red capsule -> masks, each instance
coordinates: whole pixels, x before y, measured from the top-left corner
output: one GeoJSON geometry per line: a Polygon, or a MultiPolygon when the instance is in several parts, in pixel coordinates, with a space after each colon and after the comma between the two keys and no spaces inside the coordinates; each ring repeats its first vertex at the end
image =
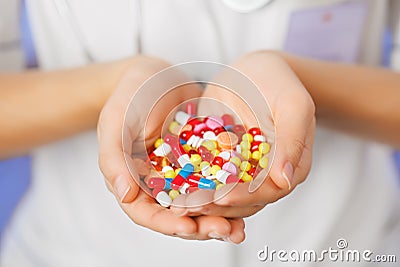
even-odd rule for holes
{"type": "Polygon", "coordinates": [[[154,190],[153,188],[152,194],[154,198],[156,198],[158,194],[159,193],[164,190],[160,189],[162,188],[155,188],[154,190]]]}
{"type": "Polygon", "coordinates": [[[222,127],[217,127],[219,128],[215,128],[213,131],[216,136],[220,133],[225,131],[226,130],[222,127]]]}
{"type": "Polygon", "coordinates": [[[193,132],[191,131],[184,131],[180,133],[179,137],[184,140],[186,141],[190,139],[189,138],[193,135],[193,132]]]}
{"type": "Polygon", "coordinates": [[[232,129],[233,131],[239,138],[240,139],[239,142],[241,142],[241,138],[244,133],[246,133],[246,128],[245,130],[244,126],[237,124],[238,125],[234,125],[232,129]]]}
{"type": "Polygon", "coordinates": [[[195,125],[193,129],[193,132],[194,134],[200,136],[198,135],[202,135],[200,133],[204,130],[202,129],[206,129],[207,127],[205,123],[200,123],[196,125],[195,125]]]}
{"type": "Polygon", "coordinates": [[[166,179],[157,177],[151,177],[147,182],[148,187],[152,189],[157,188],[165,189],[169,189],[169,184],[168,184],[166,179]]]}
{"type": "Polygon", "coordinates": [[[178,159],[181,155],[186,154],[186,153],[179,141],[177,137],[170,134],[167,134],[164,138],[164,142],[171,146],[171,151],[175,157],[176,158],[178,159]]]}
{"type": "Polygon", "coordinates": [[[197,105],[195,102],[191,101],[192,102],[188,102],[186,105],[186,113],[192,116],[196,115],[197,105]]]}
{"type": "Polygon", "coordinates": [[[251,144],[250,150],[253,154],[253,152],[258,150],[259,146],[261,143],[262,142],[257,141],[253,141],[251,144]]]}
{"type": "Polygon", "coordinates": [[[227,178],[225,182],[226,184],[237,183],[241,180],[241,179],[236,176],[237,175],[231,174],[230,174],[227,178]]]}
{"type": "Polygon", "coordinates": [[[213,165],[217,165],[221,167],[222,169],[222,167],[225,162],[225,161],[222,157],[216,156],[212,162],[213,165]]]}
{"type": "Polygon", "coordinates": [[[199,124],[203,122],[197,118],[190,118],[187,123],[188,124],[189,124],[193,127],[194,127],[199,124]]]}
{"type": "Polygon", "coordinates": [[[186,180],[184,177],[178,174],[172,181],[171,184],[171,188],[177,190],[181,187],[186,180]]]}
{"type": "Polygon", "coordinates": [[[197,187],[193,187],[191,186],[187,188],[185,192],[186,193],[188,194],[196,191],[200,189],[197,187]]]}
{"type": "Polygon", "coordinates": [[[211,131],[211,129],[207,127],[204,128],[199,131],[199,135],[202,137],[203,137],[204,133],[208,131],[211,131]]]}
{"type": "Polygon", "coordinates": [[[234,125],[234,118],[229,114],[225,114],[220,118],[222,118],[224,126],[230,126],[234,125]]]}
{"type": "Polygon", "coordinates": [[[212,161],[214,157],[210,151],[205,147],[204,146],[200,146],[198,149],[198,153],[201,155],[202,161],[212,162],[210,161],[212,161]]]}
{"type": "Polygon", "coordinates": [[[262,133],[260,129],[261,128],[255,127],[251,128],[248,130],[248,134],[249,132],[253,137],[257,135],[262,135],[262,133]]]}

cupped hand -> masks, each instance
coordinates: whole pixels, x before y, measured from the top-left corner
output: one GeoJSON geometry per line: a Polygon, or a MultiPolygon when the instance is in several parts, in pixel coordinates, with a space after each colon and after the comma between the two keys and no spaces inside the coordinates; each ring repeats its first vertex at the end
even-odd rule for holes
{"type": "MultiPolygon", "coordinates": [[[[262,125],[268,132],[264,134],[274,137],[275,147],[275,154],[269,174],[264,169],[254,180],[251,191],[248,183],[241,183],[234,185],[227,185],[216,191],[199,190],[189,195],[181,197],[175,201],[181,208],[171,208],[175,213],[181,215],[204,215],[223,216],[229,218],[241,218],[250,216],[262,209],[266,205],[276,201],[287,195],[305,180],[310,170],[312,158],[312,149],[315,127],[315,107],[311,97],[300,81],[282,57],[272,52],[258,52],[244,56],[232,66],[243,73],[256,84],[262,94],[268,101],[271,113],[265,112],[265,107],[255,106],[249,107],[243,99],[236,94],[215,85],[208,86],[203,96],[219,100],[236,112],[240,118],[247,127],[262,125]],[[275,127],[275,133],[270,130],[273,123],[275,127]],[[211,203],[206,205],[200,205],[200,203],[211,203]]],[[[256,98],[261,98],[257,95],[246,95],[249,102],[256,98]]],[[[229,76],[222,78],[227,81],[235,79],[229,76]]]]}
{"type": "Polygon", "coordinates": [[[187,85],[172,92],[158,101],[149,118],[147,113],[142,111],[147,110],[152,101],[152,92],[143,92],[130,108],[129,114],[125,115],[131,99],[134,95],[137,96],[137,89],[151,76],[169,67],[168,63],[156,58],[137,56],[131,62],[127,68],[116,89],[102,110],[98,124],[99,164],[104,176],[107,187],[116,197],[121,207],[134,223],[164,234],[189,239],[196,239],[201,240],[213,238],[227,240],[238,244],[244,240],[244,223],[242,219],[229,219],[217,215],[192,217],[186,216],[177,216],[169,209],[162,207],[141,187],[138,172],[141,166],[136,166],[132,155],[144,153],[142,151],[136,151],[135,144],[140,144],[146,140],[150,143],[159,136],[161,127],[168,113],[173,107],[188,99],[200,96],[201,90],[193,85],[187,85]]]}

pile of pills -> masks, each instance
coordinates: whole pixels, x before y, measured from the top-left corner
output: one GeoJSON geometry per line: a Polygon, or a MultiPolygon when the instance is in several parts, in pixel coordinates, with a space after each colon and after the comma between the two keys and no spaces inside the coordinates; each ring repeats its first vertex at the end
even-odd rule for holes
{"type": "Polygon", "coordinates": [[[154,197],[162,206],[169,207],[174,199],[179,195],[193,192],[199,189],[212,190],[217,190],[227,184],[234,183],[250,182],[260,170],[268,166],[268,154],[270,150],[270,145],[259,128],[255,127],[246,130],[243,125],[235,124],[234,119],[230,114],[225,114],[220,117],[212,116],[201,118],[196,116],[196,105],[193,101],[186,104],[185,111],[179,111],[175,114],[174,121],[168,126],[168,133],[155,141],[154,146],[149,152],[147,164],[151,165],[153,169],[146,177],[144,181],[151,190],[154,197]]]}

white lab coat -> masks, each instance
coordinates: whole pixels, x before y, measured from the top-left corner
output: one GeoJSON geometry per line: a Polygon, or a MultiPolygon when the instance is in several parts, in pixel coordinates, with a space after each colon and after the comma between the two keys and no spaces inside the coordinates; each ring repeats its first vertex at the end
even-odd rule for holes
{"type": "MultiPolygon", "coordinates": [[[[97,152],[96,135],[94,131],[81,134],[72,138],[42,147],[34,152],[32,185],[17,211],[3,239],[0,262],[1,266],[162,266],[206,266],[256,266],[264,264],[257,259],[257,252],[267,245],[272,249],[311,249],[320,250],[335,246],[337,238],[346,238],[351,248],[399,255],[400,225],[399,203],[400,192],[390,148],[324,129],[317,129],[313,166],[310,177],[288,197],[269,206],[258,214],[246,220],[247,239],[243,244],[236,246],[217,241],[186,241],[164,236],[133,224],[120,209],[112,195],[107,191],[97,164],[97,152]]],[[[248,14],[237,13],[218,0],[196,1],[161,0],[141,1],[139,20],[137,1],[121,0],[115,1],[69,0],[71,11],[84,39],[79,40],[69,21],[64,20],[50,0],[27,1],[39,62],[43,69],[52,69],[79,66],[87,63],[82,47],[83,40],[96,61],[106,61],[134,55],[138,52],[138,35],[143,53],[161,57],[174,63],[196,60],[207,60],[228,63],[247,52],[262,49],[281,49],[285,42],[290,14],[295,10],[344,2],[339,0],[277,0],[271,5],[248,14]]],[[[379,34],[383,31],[386,1],[373,1],[374,6],[370,8],[368,32],[363,40],[362,61],[372,65],[379,62],[380,46],[379,34]]],[[[297,266],[321,266],[316,263],[304,263],[297,266]]]]}

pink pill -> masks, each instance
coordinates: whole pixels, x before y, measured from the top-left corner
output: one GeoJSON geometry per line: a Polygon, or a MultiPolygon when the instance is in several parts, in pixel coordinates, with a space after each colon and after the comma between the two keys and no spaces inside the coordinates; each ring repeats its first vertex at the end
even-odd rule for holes
{"type": "Polygon", "coordinates": [[[222,170],[224,170],[232,174],[237,175],[237,168],[235,164],[231,162],[227,162],[222,166],[222,170]]]}
{"type": "Polygon", "coordinates": [[[234,125],[234,121],[233,117],[229,114],[226,114],[222,115],[223,125],[226,126],[234,125]]]}
{"type": "Polygon", "coordinates": [[[202,130],[208,127],[207,126],[205,123],[201,123],[196,125],[195,125],[193,129],[193,132],[197,135],[199,135],[202,130]]]}
{"type": "Polygon", "coordinates": [[[211,116],[207,118],[206,123],[207,127],[208,127],[212,130],[216,129],[217,128],[222,127],[224,124],[224,122],[222,118],[214,116],[211,116]]]}

